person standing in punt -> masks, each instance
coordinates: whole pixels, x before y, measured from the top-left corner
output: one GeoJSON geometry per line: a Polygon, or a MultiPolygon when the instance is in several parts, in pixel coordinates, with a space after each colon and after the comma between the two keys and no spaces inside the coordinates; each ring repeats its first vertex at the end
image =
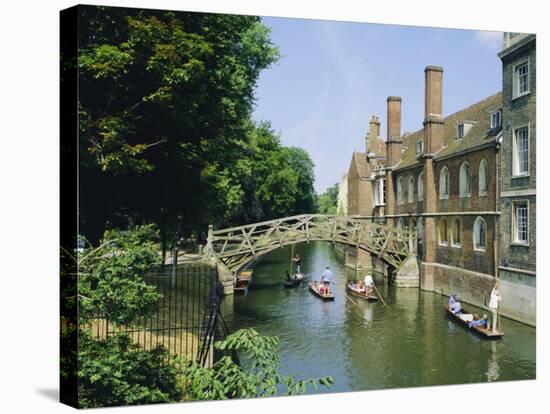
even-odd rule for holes
{"type": "Polygon", "coordinates": [[[297,274],[300,274],[301,272],[301,258],[299,254],[296,254],[294,258],[294,260],[296,263],[297,274]]]}
{"type": "Polygon", "coordinates": [[[493,289],[491,293],[489,304],[489,307],[492,313],[492,332],[495,333],[496,329],[498,314],[499,303],[501,299],[501,297],[498,289],[499,285],[498,280],[497,280],[493,289]]]}
{"type": "Polygon", "coordinates": [[[374,281],[370,273],[364,277],[365,294],[366,293],[367,295],[371,295],[373,290],[374,285],[374,281]]]}
{"type": "Polygon", "coordinates": [[[329,266],[327,266],[321,277],[321,281],[325,287],[327,294],[329,291],[329,286],[331,282],[331,280],[333,276],[332,272],[330,270],[329,266]]]}

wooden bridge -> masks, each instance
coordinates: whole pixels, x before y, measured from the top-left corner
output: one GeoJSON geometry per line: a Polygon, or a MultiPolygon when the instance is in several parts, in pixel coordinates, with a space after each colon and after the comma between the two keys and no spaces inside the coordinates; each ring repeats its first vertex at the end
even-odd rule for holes
{"type": "Polygon", "coordinates": [[[213,258],[233,274],[254,259],[275,249],[292,244],[313,241],[324,241],[341,243],[365,250],[397,269],[401,267],[408,257],[415,254],[414,250],[416,234],[407,230],[403,230],[358,218],[332,215],[310,214],[304,214],[290,217],[219,230],[214,230],[212,226],[209,227],[207,244],[204,253],[207,258],[213,258]]]}

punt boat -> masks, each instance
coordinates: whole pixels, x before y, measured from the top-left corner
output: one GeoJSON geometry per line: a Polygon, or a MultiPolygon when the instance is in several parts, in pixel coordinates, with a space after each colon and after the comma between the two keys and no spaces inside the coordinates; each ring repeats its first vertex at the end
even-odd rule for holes
{"type": "Polygon", "coordinates": [[[319,291],[317,286],[312,282],[309,283],[309,288],[312,293],[321,299],[325,301],[330,301],[335,299],[334,295],[330,293],[326,294],[321,294],[319,291]]]}
{"type": "Polygon", "coordinates": [[[490,339],[497,339],[501,338],[504,334],[503,332],[499,331],[494,332],[490,329],[483,327],[479,326],[475,326],[469,327],[469,322],[473,320],[473,314],[469,313],[463,308],[463,313],[455,314],[449,308],[447,303],[444,307],[447,315],[460,323],[470,330],[478,334],[483,337],[490,339]]]}

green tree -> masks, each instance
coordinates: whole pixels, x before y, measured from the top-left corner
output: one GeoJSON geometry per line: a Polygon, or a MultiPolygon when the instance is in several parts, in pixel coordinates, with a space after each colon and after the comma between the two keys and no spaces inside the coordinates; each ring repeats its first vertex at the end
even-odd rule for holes
{"type": "Polygon", "coordinates": [[[339,187],[338,182],[332,186],[327,188],[324,193],[320,194],[317,199],[318,207],[318,212],[321,214],[336,214],[337,212],[339,187]]]}
{"type": "Polygon", "coordinates": [[[260,208],[259,216],[254,218],[264,220],[304,213],[310,213],[315,211],[315,195],[313,187],[314,181],[314,165],[308,153],[300,148],[292,147],[288,148],[281,145],[280,138],[272,129],[268,122],[263,122],[251,129],[251,180],[247,188],[254,196],[260,208]]]}
{"type": "Polygon", "coordinates": [[[185,397],[192,400],[213,400],[239,398],[246,398],[275,396],[281,387],[289,395],[302,394],[307,392],[308,385],[315,389],[322,385],[328,388],[334,382],[331,377],[314,378],[303,380],[297,380],[292,376],[283,376],[279,371],[278,337],[260,336],[254,329],[242,329],[215,344],[216,348],[223,351],[238,352],[246,359],[245,367],[236,364],[230,356],[225,356],[215,363],[212,368],[204,368],[192,361],[186,365],[183,384],[185,397]]]}
{"type": "Polygon", "coordinates": [[[260,72],[278,59],[278,52],[271,42],[268,31],[258,17],[87,6],[81,6],[79,20],[79,109],[80,147],[81,229],[95,242],[105,226],[124,227],[136,222],[152,221],[158,224],[163,245],[178,234],[187,234],[202,228],[216,217],[219,222],[236,210],[243,193],[235,176],[247,167],[239,155],[248,145],[247,130],[254,100],[253,92],[260,72]],[[222,208],[230,213],[220,216],[217,211],[222,208]]]}
{"type": "Polygon", "coordinates": [[[175,401],[181,397],[181,389],[178,384],[181,373],[177,359],[171,356],[161,347],[146,351],[133,344],[127,335],[120,333],[101,339],[92,338],[90,330],[95,317],[102,316],[115,326],[135,323],[141,317],[150,316],[159,298],[155,288],[145,283],[143,276],[150,269],[160,263],[153,244],[158,234],[151,225],[138,227],[130,231],[111,230],[106,232],[99,247],[88,247],[81,253],[63,252],[62,283],[62,307],[61,370],[63,389],[69,389],[68,382],[77,383],[77,400],[69,402],[82,408],[175,401]],[[77,324],[70,319],[77,313],[77,324]],[[78,288],[75,295],[74,285],[78,288]]]}

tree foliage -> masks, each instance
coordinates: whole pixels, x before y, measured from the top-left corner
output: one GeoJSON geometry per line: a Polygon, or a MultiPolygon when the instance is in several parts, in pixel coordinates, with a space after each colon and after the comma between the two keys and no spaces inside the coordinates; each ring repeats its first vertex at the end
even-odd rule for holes
{"type": "Polygon", "coordinates": [[[314,378],[303,380],[297,380],[292,376],[283,376],[279,371],[278,337],[260,336],[254,329],[242,329],[229,336],[225,340],[216,342],[215,346],[218,350],[237,352],[245,358],[246,362],[241,366],[236,364],[230,356],[225,356],[215,363],[212,368],[203,368],[194,362],[190,362],[186,365],[183,385],[185,397],[192,400],[202,400],[265,397],[276,395],[281,389],[289,395],[302,394],[308,392],[308,385],[315,390],[320,385],[328,388],[333,382],[331,377],[314,378]]]}
{"type": "Polygon", "coordinates": [[[144,350],[133,344],[126,334],[111,335],[106,338],[92,338],[90,331],[93,321],[97,318],[106,318],[113,326],[131,324],[142,317],[151,315],[159,298],[155,288],[145,283],[143,275],[160,261],[153,243],[158,237],[158,233],[151,224],[126,231],[107,230],[97,248],[89,245],[80,253],[63,252],[65,265],[61,271],[62,286],[68,287],[70,283],[63,281],[78,282],[78,289],[75,296],[72,289],[62,289],[62,320],[66,320],[78,310],[78,323],[68,324],[61,339],[61,372],[62,382],[77,381],[78,400],[71,402],[82,408],[175,401],[179,399],[181,392],[178,382],[181,372],[176,361],[161,346],[150,350],[144,350]],[[79,273],[73,274],[75,268],[79,273]]]}
{"type": "Polygon", "coordinates": [[[336,183],[332,186],[327,188],[324,193],[320,194],[317,199],[318,205],[318,212],[321,214],[337,214],[338,198],[339,189],[339,185],[340,184],[336,183]]]}
{"type": "Polygon", "coordinates": [[[219,225],[268,217],[297,208],[304,210],[311,207],[313,174],[301,174],[311,160],[300,150],[283,148],[272,130],[265,124],[256,125],[250,120],[254,102],[254,89],[261,71],[278,60],[278,51],[269,38],[269,32],[258,17],[82,6],[80,18],[78,68],[79,72],[79,116],[81,207],[81,230],[95,242],[105,227],[124,227],[141,222],[155,222],[159,227],[162,241],[204,230],[207,224],[219,225]],[[282,194],[272,207],[269,189],[282,194]],[[265,144],[272,151],[265,157],[259,155],[265,144]],[[260,189],[259,177],[266,177],[269,181],[260,189]],[[306,165],[299,165],[299,158],[306,159],[306,165]],[[279,170],[269,170],[275,166],[286,167],[279,170]]]}
{"type": "Polygon", "coordinates": [[[146,351],[133,344],[128,336],[123,334],[117,334],[102,340],[93,339],[84,330],[79,333],[78,372],[78,400],[80,408],[89,408],[154,403],[172,402],[181,400],[181,389],[179,385],[179,379],[181,375],[178,358],[172,356],[161,346],[146,351]]]}

